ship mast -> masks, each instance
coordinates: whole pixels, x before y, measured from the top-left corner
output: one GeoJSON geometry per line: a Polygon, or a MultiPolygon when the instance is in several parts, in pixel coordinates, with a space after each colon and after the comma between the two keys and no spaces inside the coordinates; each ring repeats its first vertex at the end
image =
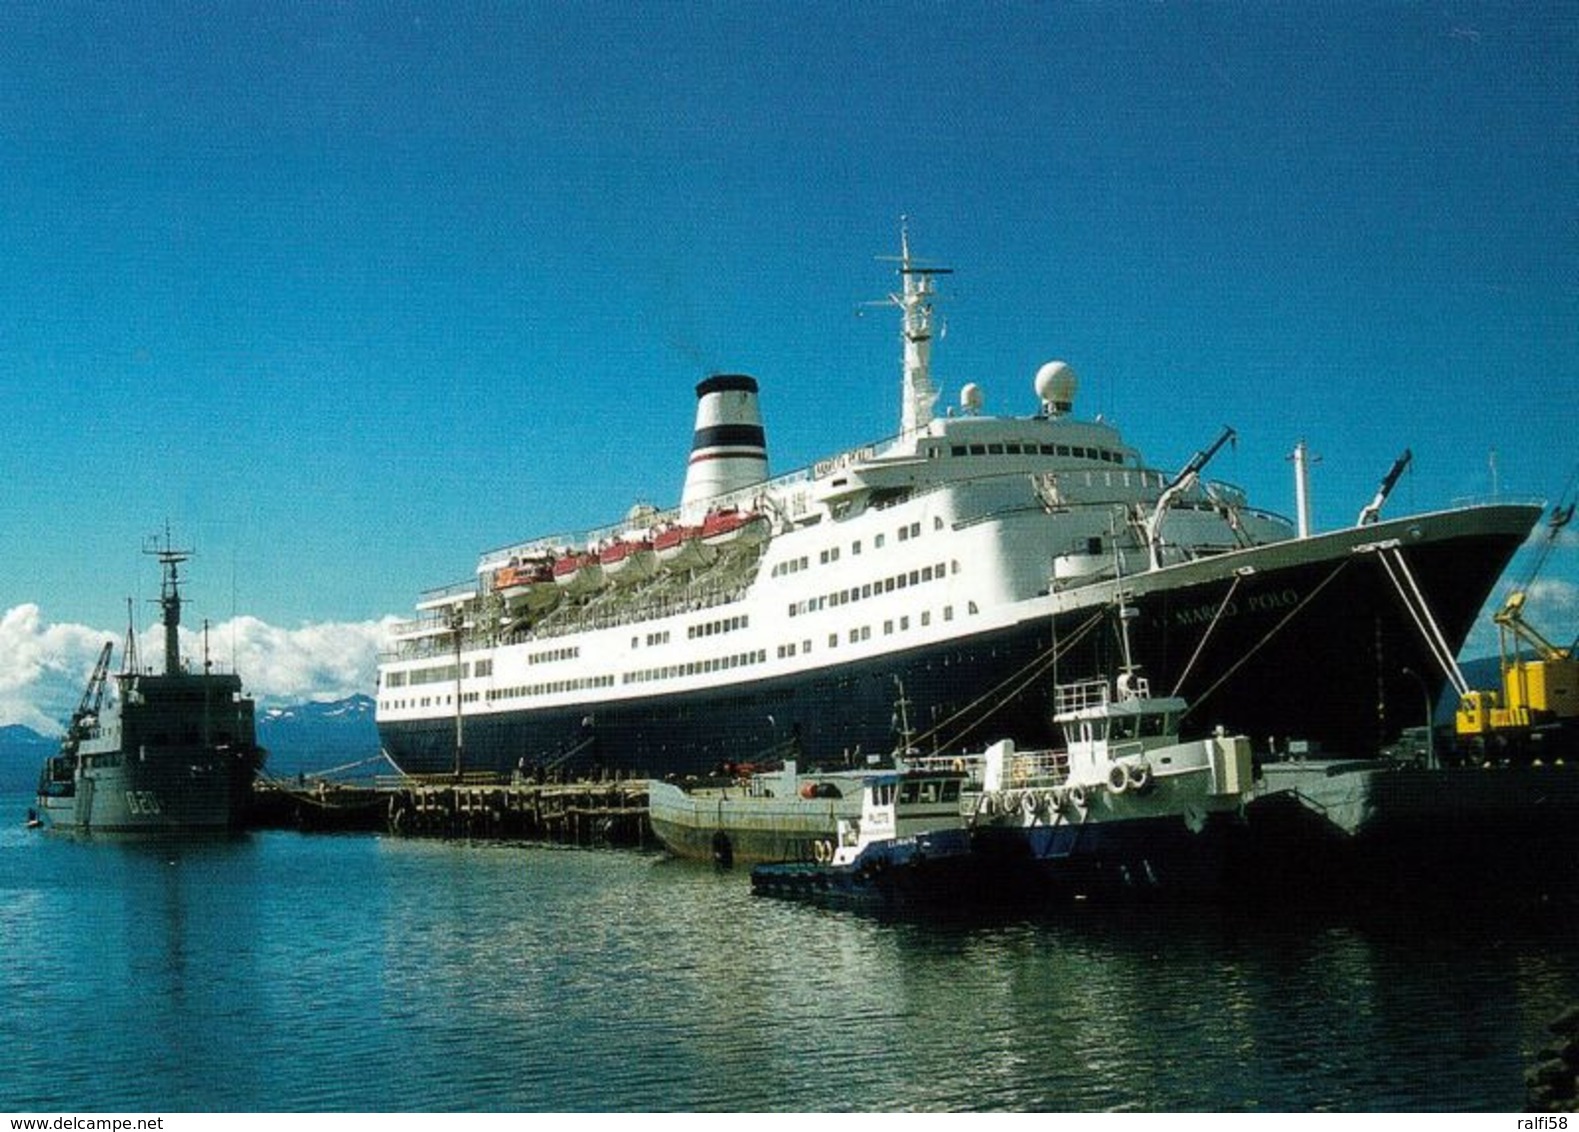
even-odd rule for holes
{"type": "Polygon", "coordinates": [[[930,424],[938,394],[930,376],[930,352],[933,335],[933,318],[934,276],[951,273],[952,269],[917,266],[911,255],[908,243],[908,227],[902,225],[899,273],[903,281],[902,292],[889,295],[890,302],[902,311],[903,365],[903,381],[901,415],[901,435],[909,436],[930,424]]]}
{"type": "Polygon", "coordinates": [[[178,566],[192,557],[192,551],[174,549],[167,531],[164,547],[145,548],[145,552],[156,556],[163,569],[160,602],[164,632],[164,672],[168,677],[180,673],[179,633],[182,601],[179,589],[178,566]]]}

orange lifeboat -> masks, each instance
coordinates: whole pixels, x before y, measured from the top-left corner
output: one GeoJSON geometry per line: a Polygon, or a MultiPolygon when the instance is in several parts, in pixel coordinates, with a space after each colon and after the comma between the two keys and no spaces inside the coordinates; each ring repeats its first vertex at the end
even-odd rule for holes
{"type": "Polygon", "coordinates": [[[493,589],[511,608],[523,606],[535,610],[552,605],[561,595],[555,585],[551,558],[538,559],[515,560],[494,572],[492,584],[493,589]]]}

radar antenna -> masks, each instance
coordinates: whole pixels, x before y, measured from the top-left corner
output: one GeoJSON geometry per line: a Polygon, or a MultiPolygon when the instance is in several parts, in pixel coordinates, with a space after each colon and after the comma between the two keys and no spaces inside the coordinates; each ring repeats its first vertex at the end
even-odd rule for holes
{"type": "Polygon", "coordinates": [[[173,676],[180,673],[179,634],[182,600],[180,593],[179,565],[189,560],[194,555],[190,549],[175,549],[167,526],[161,548],[157,535],[150,538],[143,552],[157,558],[163,570],[160,600],[165,644],[165,674],[173,676]]]}

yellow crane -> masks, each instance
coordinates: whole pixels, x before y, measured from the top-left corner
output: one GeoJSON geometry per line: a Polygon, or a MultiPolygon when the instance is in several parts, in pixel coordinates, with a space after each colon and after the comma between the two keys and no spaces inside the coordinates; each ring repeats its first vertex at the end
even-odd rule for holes
{"type": "MultiPolygon", "coordinates": [[[[1496,740],[1509,751],[1527,747],[1532,736],[1541,729],[1579,727],[1579,657],[1575,656],[1577,642],[1566,647],[1557,646],[1525,619],[1524,612],[1528,596],[1528,583],[1512,592],[1493,618],[1499,629],[1500,687],[1498,691],[1467,690],[1461,696],[1454,727],[1459,738],[1484,745],[1487,740],[1496,740]]],[[[1573,516],[1573,504],[1553,510],[1548,548],[1555,542],[1557,532],[1573,516]]],[[[1536,569],[1546,560],[1543,552],[1536,569]]]]}

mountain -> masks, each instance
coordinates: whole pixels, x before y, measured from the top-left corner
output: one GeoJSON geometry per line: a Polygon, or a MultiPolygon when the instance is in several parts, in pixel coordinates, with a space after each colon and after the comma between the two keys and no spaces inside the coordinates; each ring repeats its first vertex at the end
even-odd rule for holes
{"type": "MultiPolygon", "coordinates": [[[[257,740],[269,753],[265,772],[275,776],[286,776],[376,759],[381,749],[375,725],[375,702],[370,696],[358,694],[341,700],[259,708],[256,721],[257,740]]],[[[357,769],[360,775],[382,772],[377,764],[357,769]]]]}
{"type": "Polygon", "coordinates": [[[60,740],[40,735],[25,726],[17,725],[0,726],[0,793],[30,793],[35,789],[40,768],[44,760],[58,749],[60,740]]]}

